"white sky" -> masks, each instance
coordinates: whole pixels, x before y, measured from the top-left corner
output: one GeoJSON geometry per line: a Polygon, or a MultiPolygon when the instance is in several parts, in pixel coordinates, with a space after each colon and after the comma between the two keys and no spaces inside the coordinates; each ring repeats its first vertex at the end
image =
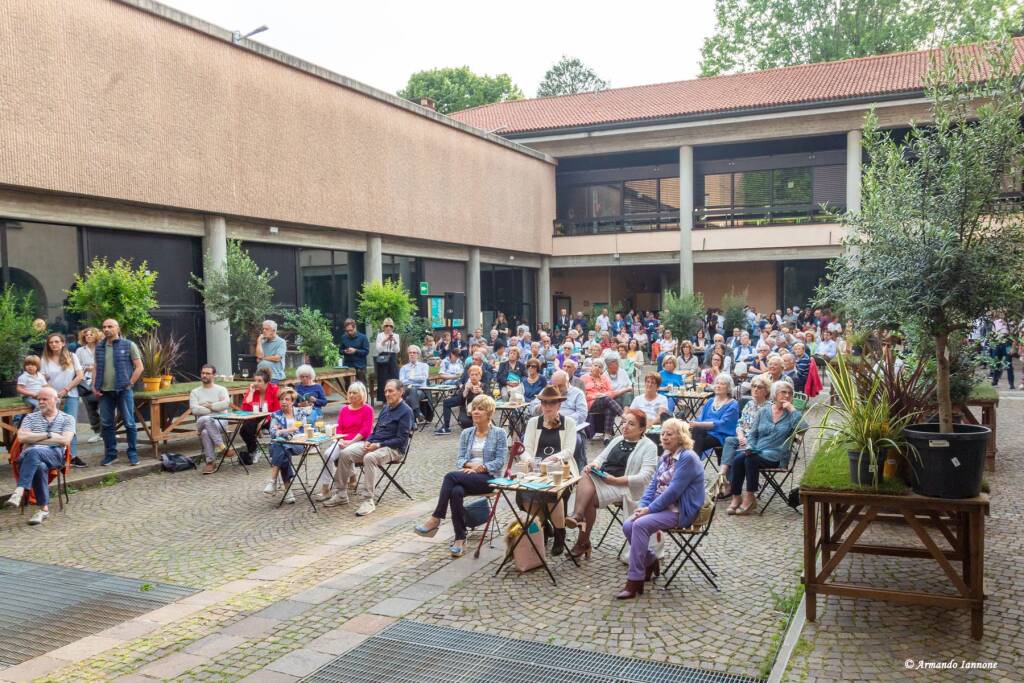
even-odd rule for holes
{"type": "Polygon", "coordinates": [[[162,0],[166,4],[230,30],[248,31],[265,24],[270,28],[252,39],[391,93],[403,87],[412,73],[429,68],[467,65],[478,74],[508,73],[528,97],[533,96],[546,70],[564,54],[580,58],[614,87],[673,81],[696,77],[702,40],[714,30],[713,0],[634,0],[630,2],[598,0],[525,0],[499,2],[452,0],[442,3],[407,0],[338,1],[327,0],[162,0]]]}

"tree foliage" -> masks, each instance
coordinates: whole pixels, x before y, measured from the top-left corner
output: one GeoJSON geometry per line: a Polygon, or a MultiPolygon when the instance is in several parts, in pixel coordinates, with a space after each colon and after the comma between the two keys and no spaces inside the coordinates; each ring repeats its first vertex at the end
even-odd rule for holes
{"type": "Polygon", "coordinates": [[[33,324],[35,317],[34,293],[31,291],[20,293],[11,285],[6,285],[0,293],[0,329],[4,330],[0,337],[0,380],[13,380],[21,371],[23,359],[29,352],[32,346],[43,341],[46,330],[37,330],[33,324]]]}
{"type": "Polygon", "coordinates": [[[432,69],[418,72],[411,75],[406,87],[397,93],[400,97],[413,101],[417,101],[424,96],[434,100],[437,111],[445,115],[469,108],[491,103],[519,99],[523,98],[523,92],[511,80],[507,74],[500,74],[493,76],[475,74],[467,66],[432,69]]]}
{"type": "Polygon", "coordinates": [[[1006,47],[990,57],[990,77],[983,83],[970,83],[966,77],[985,66],[965,60],[958,64],[948,54],[929,71],[927,88],[932,104],[932,125],[914,125],[903,141],[880,129],[873,112],[865,125],[864,145],[870,159],[863,176],[861,212],[844,217],[850,229],[846,254],[831,263],[825,285],[818,292],[818,304],[839,303],[859,324],[882,330],[917,328],[934,340],[941,429],[952,431],[950,388],[950,336],[967,330],[975,319],[999,310],[1009,319],[1019,320],[1024,308],[1024,287],[1019,274],[1024,271],[1024,225],[1018,207],[1001,199],[1004,174],[1021,172],[1015,165],[1024,155],[1024,136],[1018,123],[1022,105],[1021,76],[1011,65],[1012,48],[1006,47]]]}
{"type": "Polygon", "coordinates": [[[1001,38],[1021,27],[1022,0],[715,0],[716,28],[714,34],[705,39],[701,53],[701,76],[711,76],[730,72],[759,70],[796,64],[820,62],[1001,38]]]}
{"type": "Polygon", "coordinates": [[[396,280],[385,280],[381,282],[365,281],[358,296],[357,314],[360,320],[378,330],[381,322],[386,318],[391,318],[399,334],[406,329],[417,309],[416,300],[409,294],[400,277],[396,280]]]}
{"type": "Polygon", "coordinates": [[[668,289],[663,295],[663,308],[661,320],[663,325],[680,339],[688,339],[694,336],[701,326],[705,311],[703,296],[698,292],[692,292],[684,290],[679,293],[668,289]]]}
{"type": "Polygon", "coordinates": [[[326,366],[332,366],[336,364],[340,356],[340,352],[334,341],[329,320],[318,310],[303,305],[296,311],[285,312],[283,317],[286,325],[295,331],[297,338],[296,343],[300,351],[307,355],[321,357],[326,366]]]}
{"type": "Polygon", "coordinates": [[[564,56],[547,71],[537,90],[537,97],[545,97],[599,91],[608,88],[608,83],[599,77],[594,70],[587,66],[579,58],[564,56]]]}
{"type": "Polygon", "coordinates": [[[191,274],[189,287],[200,293],[203,298],[207,313],[214,320],[227,321],[230,329],[239,340],[254,339],[263,320],[276,311],[273,301],[274,289],[270,282],[277,277],[277,272],[271,272],[257,265],[237,240],[228,240],[226,259],[223,264],[214,264],[208,252],[204,257],[204,277],[191,274]]]}
{"type": "Polygon", "coordinates": [[[68,297],[67,309],[84,315],[84,323],[100,328],[104,319],[114,319],[118,321],[122,334],[128,337],[136,337],[158,326],[158,322],[149,312],[159,307],[154,288],[158,273],[148,269],[147,262],[143,261],[138,268],[134,268],[131,259],[118,259],[111,267],[105,258],[95,258],[84,275],[76,275],[74,284],[66,293],[68,297]]]}
{"type": "Polygon", "coordinates": [[[723,295],[720,306],[724,319],[724,334],[730,335],[733,329],[745,330],[748,326],[744,310],[748,297],[748,290],[744,289],[742,292],[737,294],[735,291],[723,295]]]}

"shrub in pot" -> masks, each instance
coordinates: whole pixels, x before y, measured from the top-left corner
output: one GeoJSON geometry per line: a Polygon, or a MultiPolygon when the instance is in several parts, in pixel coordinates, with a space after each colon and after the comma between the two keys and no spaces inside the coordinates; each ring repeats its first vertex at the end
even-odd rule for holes
{"type": "Polygon", "coordinates": [[[842,217],[849,228],[845,254],[831,262],[826,282],[817,295],[816,305],[837,305],[862,325],[878,330],[919,329],[931,339],[936,369],[937,427],[914,425],[906,437],[920,452],[914,490],[926,496],[963,497],[978,495],[989,430],[953,424],[950,378],[950,337],[969,330],[972,322],[998,309],[1008,319],[1020,319],[1024,308],[1024,288],[1019,286],[1019,274],[1024,271],[1024,224],[1018,208],[1002,200],[1002,178],[1024,154],[1024,135],[1018,122],[1024,99],[1020,86],[1020,68],[1013,66],[1012,50],[1006,45],[990,51],[984,64],[969,56],[940,55],[925,80],[932,111],[931,125],[913,125],[905,137],[898,138],[880,128],[873,112],[868,116],[863,143],[870,160],[863,175],[861,210],[842,217]],[[972,74],[984,74],[983,82],[972,74]]]}
{"type": "Polygon", "coordinates": [[[16,396],[16,378],[22,371],[23,360],[33,346],[43,341],[46,330],[40,331],[34,327],[35,311],[34,296],[32,292],[19,293],[10,285],[6,285],[0,293],[0,330],[4,330],[0,337],[0,396],[16,396]]]}
{"type": "Polygon", "coordinates": [[[329,320],[318,310],[303,305],[299,310],[284,313],[284,323],[296,333],[296,347],[307,356],[309,362],[315,367],[332,367],[336,365],[340,357],[340,353],[335,343],[329,320]]]}

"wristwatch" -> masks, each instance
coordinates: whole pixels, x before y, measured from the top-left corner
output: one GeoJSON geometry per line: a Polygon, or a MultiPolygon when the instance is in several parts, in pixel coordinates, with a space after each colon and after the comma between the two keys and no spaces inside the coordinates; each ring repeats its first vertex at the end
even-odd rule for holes
{"type": "Polygon", "coordinates": [[[47,439],[53,439],[51,431],[47,431],[47,439]]]}

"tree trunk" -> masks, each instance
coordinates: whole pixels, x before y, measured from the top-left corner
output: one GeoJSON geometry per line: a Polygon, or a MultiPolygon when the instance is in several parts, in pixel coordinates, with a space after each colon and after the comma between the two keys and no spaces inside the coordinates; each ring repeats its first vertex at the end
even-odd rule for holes
{"type": "Polygon", "coordinates": [[[937,384],[936,389],[939,414],[939,428],[942,433],[953,433],[952,405],[950,393],[950,365],[947,350],[948,334],[942,333],[935,337],[936,347],[937,375],[937,384]]]}

